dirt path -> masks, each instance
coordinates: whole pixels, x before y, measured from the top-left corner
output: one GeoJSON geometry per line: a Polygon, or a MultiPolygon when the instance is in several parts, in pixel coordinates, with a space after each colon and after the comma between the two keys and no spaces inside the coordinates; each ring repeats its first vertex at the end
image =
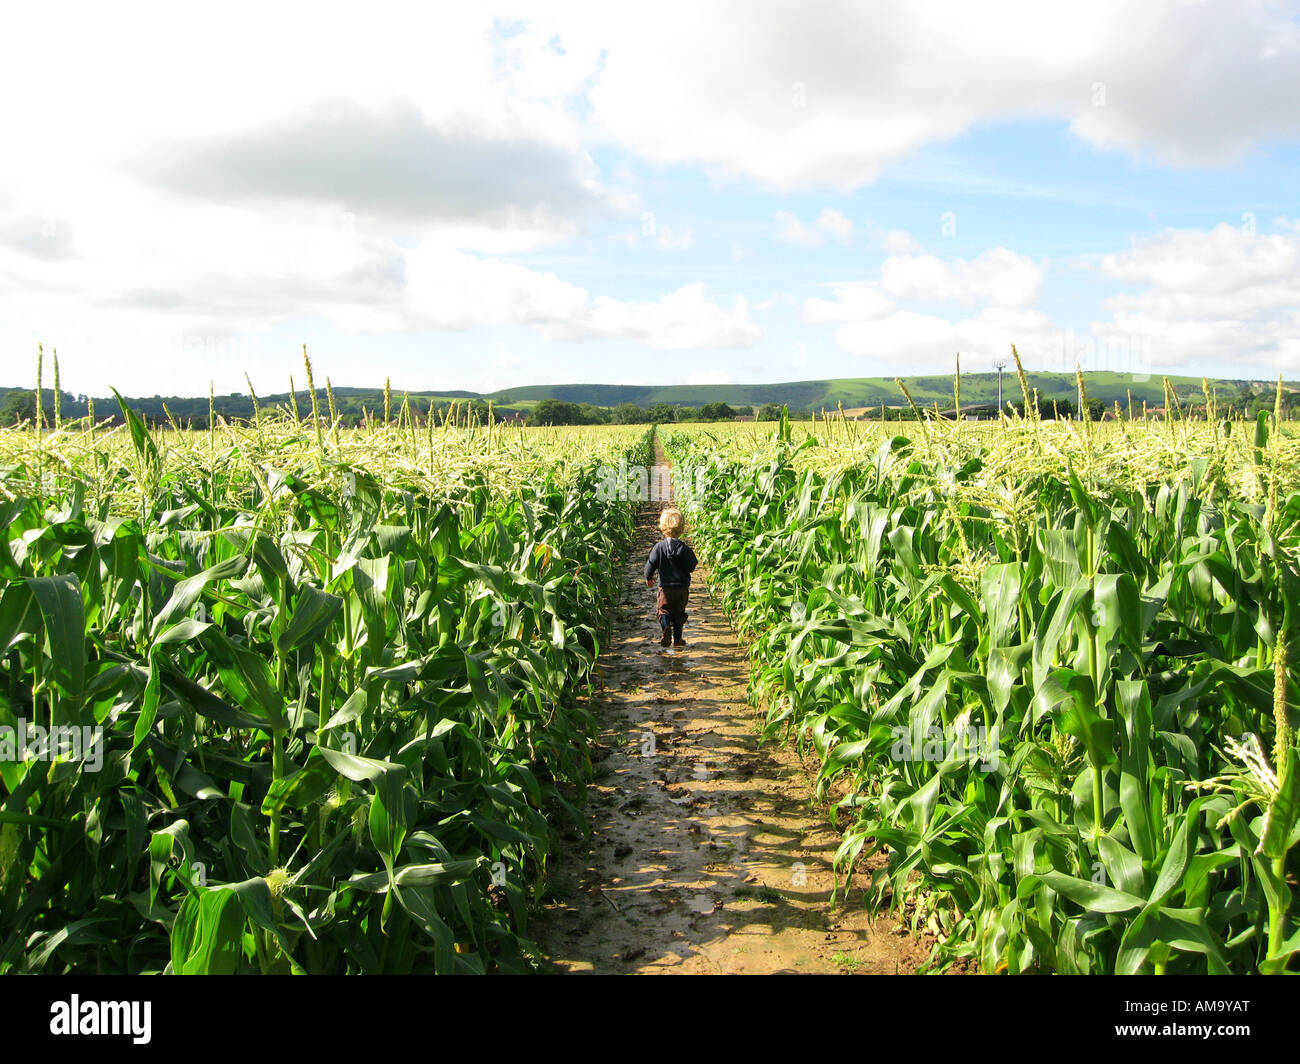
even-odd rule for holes
{"type": "Polygon", "coordinates": [[[759,713],[746,702],[747,662],[723,612],[709,599],[703,567],[694,576],[684,650],[668,651],[658,644],[653,592],[645,587],[641,566],[659,535],[655,527],[658,505],[641,513],[610,643],[600,657],[606,688],[592,705],[602,725],[594,758],[597,776],[585,808],[594,833],[589,843],[572,835],[551,859],[552,901],[530,929],[553,970],[561,972],[648,973],[911,973],[924,960],[925,949],[889,922],[874,922],[856,905],[830,910],[831,859],[840,839],[810,802],[809,777],[792,752],[758,744],[759,713]]]}

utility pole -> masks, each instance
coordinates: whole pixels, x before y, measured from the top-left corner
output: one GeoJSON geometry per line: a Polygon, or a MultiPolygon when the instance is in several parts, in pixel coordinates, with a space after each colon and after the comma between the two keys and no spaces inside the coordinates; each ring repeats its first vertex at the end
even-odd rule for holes
{"type": "Polygon", "coordinates": [[[999,375],[998,382],[998,407],[1000,416],[1002,411],[1003,391],[1002,387],[1003,379],[1003,372],[1008,363],[1005,359],[998,359],[993,364],[995,369],[997,369],[999,375]]]}

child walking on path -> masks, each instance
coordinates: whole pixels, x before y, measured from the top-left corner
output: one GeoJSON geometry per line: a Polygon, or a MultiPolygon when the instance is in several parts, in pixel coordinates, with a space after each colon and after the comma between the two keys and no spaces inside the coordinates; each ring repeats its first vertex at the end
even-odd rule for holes
{"type": "Polygon", "coordinates": [[[652,587],[657,571],[660,585],[657,597],[657,615],[662,631],[660,643],[664,646],[684,647],[682,628],[687,619],[686,607],[689,594],[690,575],[697,565],[697,559],[691,547],[680,539],[685,524],[683,516],[678,508],[670,507],[662,510],[658,527],[665,537],[652,550],[644,568],[647,587],[652,587]]]}

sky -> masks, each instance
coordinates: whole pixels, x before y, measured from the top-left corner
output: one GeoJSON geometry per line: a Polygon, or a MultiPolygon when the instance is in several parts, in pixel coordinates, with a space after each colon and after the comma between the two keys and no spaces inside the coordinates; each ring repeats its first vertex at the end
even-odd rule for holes
{"type": "Polygon", "coordinates": [[[302,385],[305,343],[320,384],[482,392],[543,383],[736,383],[932,373],[987,372],[1016,345],[1027,368],[1269,379],[1300,376],[1300,3],[1090,0],[1089,4],[671,0],[653,5],[307,4],[26,4],[7,10],[0,46],[0,386],[33,384],[37,344],[58,352],[63,390],[76,394],[191,395],[244,391],[246,372],[260,395],[302,385]]]}

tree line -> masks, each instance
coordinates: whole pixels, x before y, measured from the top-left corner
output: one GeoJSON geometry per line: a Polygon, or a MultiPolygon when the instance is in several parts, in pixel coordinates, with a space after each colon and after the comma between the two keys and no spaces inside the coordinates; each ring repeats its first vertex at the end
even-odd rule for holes
{"type": "MultiPolygon", "coordinates": [[[[646,407],[626,402],[613,407],[546,399],[531,407],[489,402],[476,398],[435,402],[432,413],[440,422],[450,417],[484,423],[490,416],[499,421],[520,421],[536,425],[661,424],[726,421],[751,416],[757,421],[779,421],[784,405],[771,402],[756,406],[733,406],[722,401],[693,406],[660,402],[646,407]]],[[[128,399],[130,407],[149,425],[164,428],[174,419],[177,425],[208,428],[209,397],[153,397],[128,399]]],[[[335,411],[343,427],[354,427],[383,415],[383,393],[335,394],[335,411]]],[[[1259,411],[1273,409],[1274,392],[1242,386],[1238,394],[1218,400],[1218,417],[1255,417],[1259,411]]],[[[33,388],[0,389],[0,425],[11,425],[35,419],[35,401],[33,388]]],[[[228,420],[251,420],[256,414],[251,396],[241,393],[231,393],[213,398],[213,411],[228,420]]],[[[1076,396],[1037,397],[1040,418],[1078,418],[1076,396]]],[[[886,421],[907,421],[934,414],[934,407],[889,406],[867,409],[863,419],[877,420],[882,412],[886,421]]],[[[88,397],[60,391],[60,413],[65,420],[85,417],[89,412],[88,397]]],[[[115,398],[93,398],[96,420],[122,420],[115,398]]],[[[293,408],[287,393],[259,401],[262,413],[293,408]]],[[[409,399],[413,420],[424,425],[430,413],[429,400],[417,397],[409,399]]],[[[996,416],[992,403],[963,405],[966,417],[990,418],[996,416]]],[[[1285,416],[1300,417],[1300,392],[1286,392],[1283,398],[1285,416]]],[[[1096,398],[1089,400],[1089,419],[1099,422],[1114,406],[1096,398]]],[[[54,391],[43,389],[42,402],[45,422],[54,424],[54,391]]],[[[1205,418],[1205,407],[1188,399],[1182,403],[1182,417],[1205,418]]],[[[308,417],[312,408],[309,394],[304,391],[296,395],[300,417],[308,417]]],[[[793,420],[809,420],[815,411],[791,408],[787,415],[793,420]]],[[[390,396],[390,416],[396,417],[403,398],[390,396]]],[[[1008,401],[1007,409],[1024,416],[1023,401],[1008,401]]],[[[326,396],[317,395],[322,414],[326,412],[326,396]]],[[[1128,417],[1127,404],[1121,403],[1121,416],[1128,417]]],[[[939,412],[951,418],[951,409],[939,412]]],[[[1140,405],[1133,412],[1140,417],[1140,405]]]]}

